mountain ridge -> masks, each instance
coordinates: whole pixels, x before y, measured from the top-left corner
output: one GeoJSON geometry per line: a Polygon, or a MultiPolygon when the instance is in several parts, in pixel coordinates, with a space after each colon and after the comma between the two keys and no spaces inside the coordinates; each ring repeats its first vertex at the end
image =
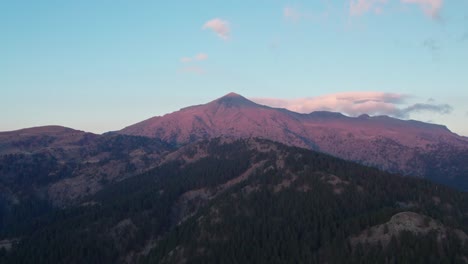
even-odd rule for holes
{"type": "Polygon", "coordinates": [[[258,104],[236,93],[231,92],[219,98],[204,104],[195,105],[182,108],[180,110],[160,116],[155,116],[124,128],[117,133],[127,134],[135,134],[143,136],[152,136],[151,134],[134,132],[134,128],[143,125],[153,126],[152,122],[156,122],[162,118],[168,118],[175,115],[179,118],[182,113],[189,115],[197,116],[202,113],[211,114],[216,114],[220,107],[242,109],[243,107],[254,108],[259,111],[264,110],[270,110],[289,115],[294,118],[302,120],[314,119],[316,121],[324,121],[323,119],[329,121],[339,119],[359,123],[362,121],[369,121],[376,125],[397,126],[407,125],[416,128],[437,130],[437,132],[446,133],[458,136],[447,128],[445,125],[435,124],[414,120],[404,120],[384,115],[376,116],[371,116],[364,114],[357,117],[350,117],[338,112],[322,111],[314,111],[310,113],[300,113],[282,108],[277,108],[264,105],[258,104]]]}
{"type": "MultiPolygon", "coordinates": [[[[428,159],[437,154],[441,160],[435,161],[440,171],[446,169],[455,156],[468,151],[468,140],[450,131],[447,127],[414,120],[402,120],[386,116],[374,116],[362,115],[358,117],[349,117],[339,113],[319,111],[306,114],[298,113],[285,109],[271,107],[257,104],[238,94],[231,93],[208,103],[185,108],[163,116],[152,117],[118,131],[116,133],[157,138],[175,145],[182,145],[199,140],[225,136],[236,138],[258,137],[280,142],[289,145],[301,147],[323,152],[345,159],[380,168],[388,171],[423,177],[436,177],[426,169],[430,165],[428,159]],[[439,155],[442,151],[445,156],[439,155]]],[[[465,173],[468,169],[468,165],[456,164],[463,167],[462,172],[454,170],[437,180],[442,181],[445,176],[453,187],[461,181],[468,190],[468,180],[465,173]]],[[[438,175],[447,174],[441,171],[438,175]]]]}

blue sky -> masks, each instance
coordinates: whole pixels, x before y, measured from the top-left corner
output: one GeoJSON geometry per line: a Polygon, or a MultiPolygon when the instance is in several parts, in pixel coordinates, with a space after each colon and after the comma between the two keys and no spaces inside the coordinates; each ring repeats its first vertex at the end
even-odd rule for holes
{"type": "Polygon", "coordinates": [[[259,102],[305,112],[326,109],[357,115],[365,111],[371,114],[387,114],[402,118],[445,124],[456,133],[468,136],[468,0],[341,0],[291,1],[268,0],[256,1],[155,1],[92,0],[68,1],[51,0],[33,1],[0,0],[0,85],[2,93],[0,108],[0,131],[41,125],[56,124],[98,133],[119,129],[152,116],[172,112],[189,105],[204,103],[230,92],[236,92],[259,102]]]}

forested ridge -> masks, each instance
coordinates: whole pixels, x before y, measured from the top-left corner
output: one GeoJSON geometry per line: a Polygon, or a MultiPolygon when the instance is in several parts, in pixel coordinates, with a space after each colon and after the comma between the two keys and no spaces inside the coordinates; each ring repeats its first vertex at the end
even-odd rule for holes
{"type": "MultiPolygon", "coordinates": [[[[0,250],[0,263],[265,263],[467,263],[468,243],[462,233],[468,233],[468,194],[424,180],[394,175],[323,154],[260,139],[229,140],[215,139],[196,143],[182,148],[158,167],[142,174],[108,185],[101,191],[83,200],[78,205],[62,209],[43,207],[46,212],[17,223],[8,222],[8,231],[3,232],[0,239],[19,239],[13,250],[0,250]],[[413,212],[425,219],[420,229],[406,230],[395,233],[387,243],[381,242],[371,227],[388,225],[384,232],[393,235],[391,217],[403,212],[413,212]],[[352,240],[363,234],[378,241],[352,240]],[[429,230],[425,234],[417,230],[429,230]]],[[[31,207],[41,205],[32,200],[31,207]]]]}

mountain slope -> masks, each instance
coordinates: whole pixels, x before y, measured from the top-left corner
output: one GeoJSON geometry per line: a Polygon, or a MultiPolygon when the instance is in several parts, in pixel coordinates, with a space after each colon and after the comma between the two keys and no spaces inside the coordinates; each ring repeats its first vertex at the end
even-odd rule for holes
{"type": "MultiPolygon", "coordinates": [[[[391,262],[403,260],[423,263],[428,258],[439,263],[445,261],[462,263],[468,252],[466,237],[468,222],[468,195],[423,180],[392,175],[316,152],[259,139],[239,140],[221,138],[187,145],[167,156],[160,166],[141,175],[110,185],[85,201],[83,205],[61,210],[32,222],[33,228],[0,239],[9,240],[21,237],[21,242],[8,253],[0,254],[0,261],[7,263],[143,263],[279,263],[291,262],[326,263],[362,263],[391,262]],[[363,233],[385,223],[389,224],[393,238],[384,251],[352,242],[363,233]],[[401,222],[401,213],[412,216],[405,221],[416,226],[427,216],[430,224],[444,231],[428,233],[395,231],[393,226],[401,222]],[[422,239],[428,242],[422,247],[414,246],[422,239]]],[[[369,234],[370,239],[377,234],[369,234]]]]}
{"type": "Polygon", "coordinates": [[[54,126],[55,127],[40,127],[0,133],[0,233],[11,231],[10,225],[29,221],[36,216],[52,210],[52,206],[65,206],[78,203],[82,198],[93,194],[110,184],[141,173],[158,165],[164,155],[174,149],[170,145],[148,138],[113,134],[97,135],[67,128],[54,126]]]}
{"type": "Polygon", "coordinates": [[[47,195],[53,201],[59,204],[80,196],[84,193],[95,193],[99,188],[100,183],[121,179],[130,174],[140,173],[148,168],[156,166],[161,155],[173,148],[164,143],[146,138],[113,134],[99,135],[57,126],[31,128],[8,132],[0,132],[0,183],[23,191],[43,189],[47,185],[47,195]]]}
{"type": "MultiPolygon", "coordinates": [[[[171,143],[179,144],[183,144],[197,140],[220,136],[249,137],[263,137],[282,142],[286,140],[290,140],[288,143],[301,146],[311,146],[307,140],[298,138],[297,132],[303,129],[300,120],[300,116],[294,117],[294,113],[286,110],[279,111],[265,106],[258,105],[234,93],[231,93],[226,96],[204,105],[188,107],[162,117],[154,117],[129,127],[123,129],[118,133],[160,138],[171,143]]],[[[306,135],[304,130],[301,135],[306,135]]]]}
{"type": "Polygon", "coordinates": [[[377,167],[388,171],[429,178],[468,191],[468,140],[451,132],[446,127],[411,120],[406,121],[384,116],[370,117],[366,115],[354,118],[331,112],[313,112],[309,114],[301,114],[282,109],[273,108],[256,104],[239,95],[232,93],[206,104],[184,108],[179,111],[160,117],[154,117],[123,129],[117,133],[158,138],[172,144],[181,145],[199,140],[222,136],[241,138],[260,137],[291,145],[324,152],[338,157],[377,167]],[[455,165],[452,160],[457,160],[455,165]]]}

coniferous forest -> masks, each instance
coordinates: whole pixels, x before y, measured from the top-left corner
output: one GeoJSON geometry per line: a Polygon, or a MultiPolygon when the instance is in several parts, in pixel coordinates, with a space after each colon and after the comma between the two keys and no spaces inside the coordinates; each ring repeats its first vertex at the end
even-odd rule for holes
{"type": "Polygon", "coordinates": [[[30,197],[28,202],[10,206],[2,218],[1,239],[14,239],[12,250],[0,250],[0,263],[468,263],[468,194],[420,179],[391,174],[319,153],[260,139],[228,140],[216,139],[183,147],[159,166],[139,175],[107,184],[105,188],[73,205],[61,208],[52,206],[39,197],[30,197]]]}

